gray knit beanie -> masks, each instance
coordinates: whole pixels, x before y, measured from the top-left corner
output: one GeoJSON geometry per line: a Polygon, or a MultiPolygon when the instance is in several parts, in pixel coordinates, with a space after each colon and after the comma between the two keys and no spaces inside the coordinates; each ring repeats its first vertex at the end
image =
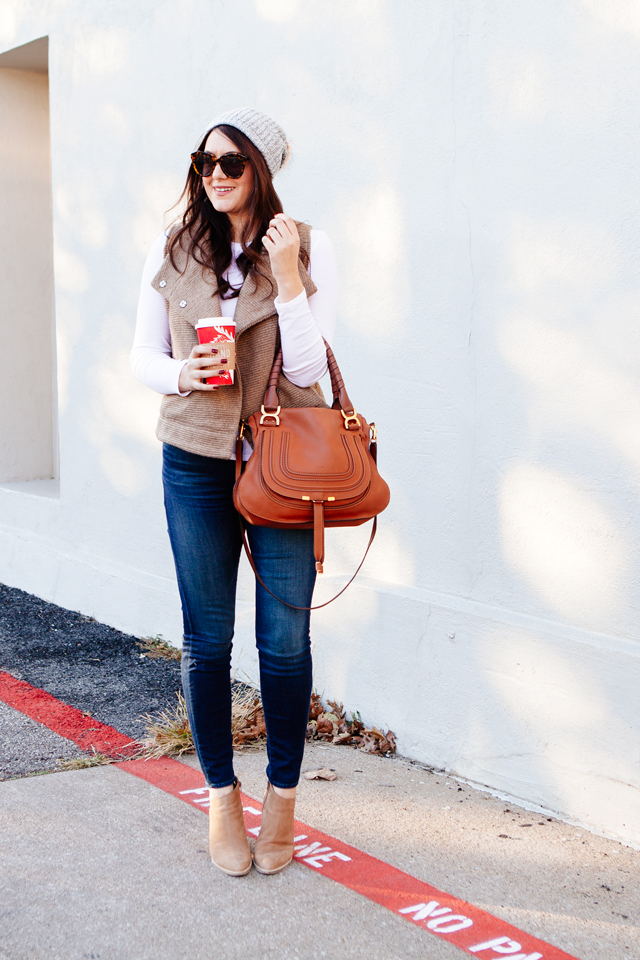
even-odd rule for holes
{"type": "Polygon", "coordinates": [[[211,129],[222,125],[229,125],[238,129],[247,136],[260,151],[264,157],[272,177],[276,175],[284,164],[289,154],[289,148],[286,136],[282,129],[276,122],[260,112],[250,108],[232,110],[218,116],[211,125],[211,129]]]}

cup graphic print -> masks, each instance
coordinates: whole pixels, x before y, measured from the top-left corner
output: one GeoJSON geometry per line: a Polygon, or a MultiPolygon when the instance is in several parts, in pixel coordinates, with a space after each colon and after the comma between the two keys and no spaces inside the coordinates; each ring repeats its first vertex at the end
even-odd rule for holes
{"type": "Polygon", "coordinates": [[[205,384],[220,386],[234,384],[235,356],[235,322],[226,318],[215,317],[200,319],[196,325],[198,340],[200,344],[215,343],[218,348],[218,353],[211,361],[219,364],[222,360],[226,361],[216,373],[205,380],[205,384]]]}

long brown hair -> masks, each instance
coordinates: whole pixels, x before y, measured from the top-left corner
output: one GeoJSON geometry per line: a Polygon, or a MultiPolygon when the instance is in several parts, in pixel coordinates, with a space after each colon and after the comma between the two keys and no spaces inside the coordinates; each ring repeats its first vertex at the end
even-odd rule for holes
{"type": "MultiPolygon", "coordinates": [[[[182,218],[182,224],[171,237],[169,248],[170,261],[175,268],[174,251],[178,245],[198,262],[215,273],[219,295],[226,299],[238,297],[240,290],[232,287],[223,275],[232,262],[231,238],[232,234],[231,222],[226,214],[216,211],[206,194],[202,178],[195,171],[191,164],[183,192],[178,203],[186,199],[186,208],[182,218]]],[[[247,215],[241,238],[242,252],[236,260],[245,280],[250,273],[261,276],[260,262],[265,253],[262,238],[275,214],[283,212],[282,204],[274,188],[269,170],[261,152],[241,131],[229,124],[207,130],[197,149],[203,151],[211,129],[217,129],[234,143],[237,150],[247,156],[253,168],[254,182],[248,201],[247,215]]]]}

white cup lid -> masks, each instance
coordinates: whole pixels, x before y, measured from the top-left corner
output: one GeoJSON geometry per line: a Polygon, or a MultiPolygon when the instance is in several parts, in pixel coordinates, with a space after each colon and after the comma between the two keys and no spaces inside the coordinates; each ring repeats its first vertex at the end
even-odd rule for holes
{"type": "Polygon", "coordinates": [[[236,326],[235,321],[224,317],[212,317],[210,318],[204,318],[199,320],[196,324],[196,328],[203,327],[221,326],[234,327],[236,326]]]}

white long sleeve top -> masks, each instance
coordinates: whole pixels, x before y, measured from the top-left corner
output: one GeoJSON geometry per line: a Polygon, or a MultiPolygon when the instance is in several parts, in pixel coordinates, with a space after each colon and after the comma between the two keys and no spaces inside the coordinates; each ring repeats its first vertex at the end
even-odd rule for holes
{"type": "MultiPolygon", "coordinates": [[[[283,353],[283,372],[291,382],[300,387],[308,387],[320,379],[327,371],[326,353],[322,338],[331,343],[335,329],[339,288],[338,272],[334,248],[325,232],[312,229],[310,235],[310,260],[308,271],[318,291],[309,298],[304,291],[294,299],[283,304],[275,297],[274,304],[277,312],[283,353]]],[[[130,358],[132,372],[142,383],[161,394],[188,396],[178,388],[180,373],[187,360],[173,359],[166,301],[150,284],[162,265],[167,236],[163,231],[155,240],[148,255],[143,272],[133,347],[130,358]]],[[[232,243],[232,263],[224,275],[236,289],[243,283],[243,276],[235,261],[242,249],[240,244],[232,243]]],[[[233,318],[238,299],[219,299],[223,317],[233,318]]]]}

